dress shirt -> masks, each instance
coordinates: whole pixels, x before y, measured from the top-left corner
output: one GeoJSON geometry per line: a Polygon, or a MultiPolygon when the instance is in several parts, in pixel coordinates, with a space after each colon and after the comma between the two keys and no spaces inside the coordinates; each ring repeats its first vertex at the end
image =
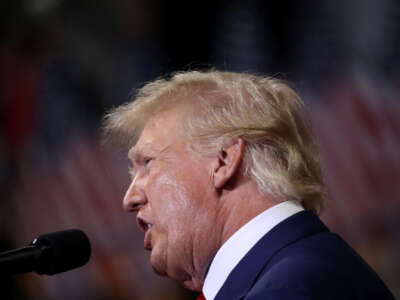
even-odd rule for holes
{"type": "Polygon", "coordinates": [[[279,223],[298,212],[304,210],[300,203],[297,201],[285,201],[266,210],[255,217],[243,226],[230,237],[222,246],[218,251],[213,260],[207,273],[203,287],[203,293],[206,299],[207,300],[213,300],[229,275],[230,273],[240,261],[255,244],[268,232],[279,223]]]}

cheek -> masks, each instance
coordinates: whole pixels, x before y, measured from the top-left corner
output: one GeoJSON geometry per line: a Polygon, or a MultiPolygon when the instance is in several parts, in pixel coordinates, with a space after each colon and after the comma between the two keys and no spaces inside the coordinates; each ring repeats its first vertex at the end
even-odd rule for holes
{"type": "MultiPolygon", "coordinates": [[[[157,221],[166,228],[181,223],[185,223],[185,220],[189,219],[193,210],[193,200],[190,194],[192,188],[189,186],[174,173],[165,173],[165,172],[160,175],[153,178],[155,179],[150,181],[151,184],[149,197],[154,215],[157,221]]],[[[180,225],[184,227],[184,224],[180,225]]]]}

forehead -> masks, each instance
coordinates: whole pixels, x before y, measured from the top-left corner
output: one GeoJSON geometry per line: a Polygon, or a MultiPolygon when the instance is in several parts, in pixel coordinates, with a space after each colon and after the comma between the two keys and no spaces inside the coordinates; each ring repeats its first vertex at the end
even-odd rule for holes
{"type": "Polygon", "coordinates": [[[183,143],[182,127],[183,115],[182,109],[176,108],[160,112],[150,118],[145,125],[141,134],[135,146],[130,149],[128,155],[133,158],[141,155],[146,152],[153,151],[160,151],[166,147],[173,145],[179,145],[183,143]]]}

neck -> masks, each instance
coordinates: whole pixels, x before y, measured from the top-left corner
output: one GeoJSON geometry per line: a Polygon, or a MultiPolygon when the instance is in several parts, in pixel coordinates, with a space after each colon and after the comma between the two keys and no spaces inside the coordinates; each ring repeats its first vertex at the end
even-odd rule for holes
{"type": "Polygon", "coordinates": [[[221,246],[239,229],[252,219],[267,209],[279,203],[277,199],[268,195],[262,195],[254,182],[248,180],[237,185],[231,189],[227,188],[221,192],[216,200],[218,205],[213,208],[216,212],[208,230],[201,229],[200,236],[197,240],[202,241],[194,246],[194,255],[193,268],[189,274],[192,274],[184,284],[186,288],[196,291],[201,291],[202,286],[209,267],[215,255],[221,246]]]}
{"type": "Polygon", "coordinates": [[[237,231],[249,221],[264,211],[279,203],[280,201],[271,195],[261,194],[255,182],[249,180],[232,190],[226,190],[221,195],[221,203],[222,207],[220,213],[222,214],[221,219],[224,220],[221,235],[221,242],[220,247],[237,231]]]}

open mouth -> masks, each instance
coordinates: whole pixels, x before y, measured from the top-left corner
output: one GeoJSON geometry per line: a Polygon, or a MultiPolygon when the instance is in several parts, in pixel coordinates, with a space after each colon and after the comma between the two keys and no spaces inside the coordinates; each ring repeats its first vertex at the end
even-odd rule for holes
{"type": "Polygon", "coordinates": [[[145,233],[144,240],[144,248],[147,250],[152,250],[151,239],[151,230],[153,226],[153,224],[141,217],[137,216],[137,223],[140,229],[145,233]]]}
{"type": "Polygon", "coordinates": [[[137,223],[139,228],[145,233],[153,227],[153,224],[143,218],[138,216],[137,219],[137,223]]]}

